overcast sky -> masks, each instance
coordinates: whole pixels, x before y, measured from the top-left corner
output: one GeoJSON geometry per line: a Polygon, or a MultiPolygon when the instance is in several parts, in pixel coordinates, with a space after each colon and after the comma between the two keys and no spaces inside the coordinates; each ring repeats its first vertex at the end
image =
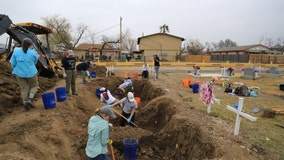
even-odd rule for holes
{"type": "MultiPolygon", "coordinates": [[[[137,38],[142,36],[142,34],[147,35],[159,32],[159,27],[165,24],[169,26],[170,34],[187,39],[198,39],[201,43],[209,42],[213,42],[217,43],[221,40],[230,39],[240,45],[259,44],[261,37],[270,38],[275,41],[279,38],[284,39],[284,0],[44,0],[1,0],[0,9],[0,13],[8,15],[13,23],[28,22],[33,22],[43,24],[42,17],[50,17],[56,15],[67,18],[74,27],[80,23],[87,25],[92,33],[97,33],[95,38],[100,39],[101,35],[112,37],[118,36],[120,29],[120,17],[122,17],[122,31],[129,30],[133,38],[137,38]]],[[[5,39],[3,35],[0,39],[0,43],[5,43],[5,39]]]]}

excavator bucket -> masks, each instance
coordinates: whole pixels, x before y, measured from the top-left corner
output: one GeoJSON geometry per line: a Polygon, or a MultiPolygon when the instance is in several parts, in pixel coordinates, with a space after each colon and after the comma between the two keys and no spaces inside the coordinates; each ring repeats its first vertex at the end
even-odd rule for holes
{"type": "Polygon", "coordinates": [[[7,32],[7,29],[10,28],[10,27],[12,23],[11,19],[7,16],[2,14],[0,14],[0,35],[1,35],[7,32]]]}

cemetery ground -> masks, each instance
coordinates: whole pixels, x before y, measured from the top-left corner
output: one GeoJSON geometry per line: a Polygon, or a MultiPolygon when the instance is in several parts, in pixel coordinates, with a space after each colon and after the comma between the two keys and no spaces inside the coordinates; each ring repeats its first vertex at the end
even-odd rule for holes
{"type": "MultiPolygon", "coordinates": [[[[138,159],[145,160],[151,159],[158,160],[220,159],[229,160],[237,159],[242,160],[279,160],[284,159],[284,129],[274,124],[284,125],[284,114],[266,115],[265,110],[271,108],[284,108],[284,92],[279,90],[279,84],[284,82],[283,77],[269,77],[263,76],[256,80],[236,78],[231,78],[229,82],[241,82],[248,86],[257,86],[261,88],[257,92],[259,97],[244,97],[243,112],[258,118],[254,123],[242,117],[239,136],[234,136],[234,129],[236,114],[225,108],[228,105],[232,106],[238,102],[238,97],[225,93],[220,79],[214,86],[213,91],[217,99],[221,99],[220,106],[216,103],[212,104],[211,113],[207,115],[207,106],[200,101],[199,94],[193,93],[191,89],[182,87],[182,80],[188,77],[187,73],[160,73],[160,80],[154,81],[151,74],[149,80],[141,80],[141,77],[133,78],[136,96],[141,98],[141,105],[137,110],[135,123],[139,127],[119,127],[119,118],[109,121],[114,125],[111,129],[111,138],[113,142],[114,154],[117,160],[123,160],[123,138],[137,138],[139,142],[138,153],[138,159]],[[254,109],[259,109],[257,113],[254,109]]],[[[87,126],[89,118],[93,115],[96,108],[104,105],[96,96],[96,88],[104,86],[113,91],[115,86],[123,80],[124,72],[115,72],[115,76],[104,77],[105,68],[96,66],[97,77],[89,80],[87,85],[81,84],[80,74],[77,80],[77,88],[79,95],[67,97],[66,101],[56,103],[56,108],[45,109],[40,95],[45,92],[54,92],[55,88],[65,86],[64,79],[50,79],[39,77],[40,89],[35,102],[36,108],[23,113],[20,97],[20,91],[15,77],[11,75],[11,69],[9,63],[1,62],[0,70],[0,160],[34,160],[38,159],[51,160],[57,160],[71,159],[82,160],[86,159],[84,150],[87,140],[87,126]]],[[[192,77],[193,81],[207,82],[213,78],[192,77]]],[[[113,108],[120,112],[121,108],[113,108]]],[[[239,86],[234,83],[233,88],[239,86]]]]}

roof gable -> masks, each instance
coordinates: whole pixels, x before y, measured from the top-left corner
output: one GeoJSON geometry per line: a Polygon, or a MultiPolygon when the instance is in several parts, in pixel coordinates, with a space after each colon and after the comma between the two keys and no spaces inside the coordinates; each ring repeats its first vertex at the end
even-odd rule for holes
{"type": "Polygon", "coordinates": [[[154,33],[156,34],[146,35],[148,36],[143,36],[138,38],[137,44],[140,44],[140,39],[145,38],[146,38],[158,35],[168,36],[180,39],[182,41],[186,40],[185,39],[181,37],[175,36],[170,34],[164,33],[154,33]]]}

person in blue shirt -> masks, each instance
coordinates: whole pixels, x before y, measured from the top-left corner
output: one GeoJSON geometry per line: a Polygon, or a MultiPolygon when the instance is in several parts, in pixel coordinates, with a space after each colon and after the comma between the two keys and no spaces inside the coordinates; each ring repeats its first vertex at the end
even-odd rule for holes
{"type": "Polygon", "coordinates": [[[105,154],[109,151],[107,145],[109,141],[110,133],[109,122],[109,118],[116,118],[116,116],[112,111],[111,107],[108,105],[100,108],[96,110],[96,115],[92,116],[89,120],[88,127],[88,139],[87,144],[85,149],[86,153],[87,156],[89,160],[110,160],[110,158],[105,154]]]}
{"type": "Polygon", "coordinates": [[[31,39],[29,38],[24,38],[21,47],[19,47],[15,48],[11,57],[10,62],[11,65],[13,69],[11,74],[16,75],[16,76],[18,83],[21,89],[21,97],[23,101],[24,109],[23,111],[29,111],[31,107],[32,108],[36,108],[35,107],[33,103],[33,100],[35,96],[38,91],[39,86],[38,79],[38,74],[37,76],[38,71],[36,67],[36,65],[38,61],[38,54],[35,50],[31,49],[33,48],[33,43],[31,39]]]}

